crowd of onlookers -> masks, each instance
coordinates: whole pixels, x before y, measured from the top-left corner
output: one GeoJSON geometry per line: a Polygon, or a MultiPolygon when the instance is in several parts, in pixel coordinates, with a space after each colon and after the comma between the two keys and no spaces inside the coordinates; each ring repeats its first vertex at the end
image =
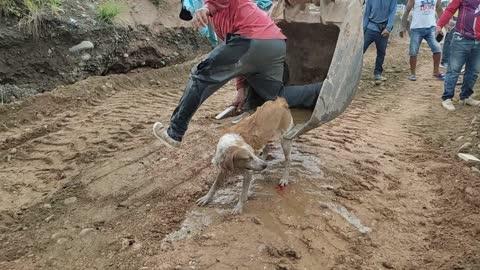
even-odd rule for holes
{"type": "MultiPolygon", "coordinates": [[[[444,82],[444,92],[442,96],[442,106],[449,111],[454,111],[453,97],[459,76],[464,73],[460,96],[460,104],[474,106],[480,106],[480,101],[472,97],[473,91],[480,69],[480,20],[476,20],[480,15],[480,0],[452,0],[444,11],[440,0],[408,0],[405,11],[403,15],[400,36],[404,37],[409,27],[410,44],[409,49],[410,74],[407,78],[411,81],[417,81],[416,73],[417,57],[421,43],[424,39],[432,51],[433,57],[433,78],[444,82]],[[440,73],[440,66],[444,67],[446,74],[440,73]],[[443,51],[440,44],[443,39],[443,51]]],[[[383,74],[383,67],[389,36],[392,31],[397,9],[397,0],[366,0],[363,24],[364,30],[364,52],[373,43],[375,43],[377,54],[374,72],[374,78],[375,82],[387,81],[383,74]]]]}

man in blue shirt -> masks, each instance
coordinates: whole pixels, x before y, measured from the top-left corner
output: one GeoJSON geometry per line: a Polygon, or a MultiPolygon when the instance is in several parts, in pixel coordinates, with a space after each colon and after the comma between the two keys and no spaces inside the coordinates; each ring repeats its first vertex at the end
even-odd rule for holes
{"type": "Polygon", "coordinates": [[[397,1],[395,0],[367,0],[366,3],[363,22],[364,36],[364,53],[372,43],[375,42],[377,53],[374,74],[374,80],[378,83],[387,79],[382,75],[383,71],[383,66],[389,35],[393,28],[396,13],[397,1]]]}

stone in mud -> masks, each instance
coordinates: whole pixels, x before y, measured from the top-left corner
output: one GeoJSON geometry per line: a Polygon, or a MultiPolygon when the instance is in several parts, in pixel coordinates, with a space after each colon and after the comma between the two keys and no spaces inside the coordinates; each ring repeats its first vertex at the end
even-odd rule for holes
{"type": "Polygon", "coordinates": [[[70,52],[78,52],[83,50],[92,49],[94,48],[94,44],[92,42],[88,41],[82,41],[81,43],[74,46],[69,49],[70,52]]]}
{"type": "Polygon", "coordinates": [[[95,230],[93,229],[95,228],[86,228],[82,230],[79,234],[81,236],[83,236],[95,230]]]}
{"type": "Polygon", "coordinates": [[[460,153],[459,152],[458,157],[461,159],[469,163],[480,163],[480,159],[478,159],[478,158],[474,156],[469,154],[460,153]]]}
{"type": "Polygon", "coordinates": [[[472,146],[472,143],[471,142],[467,142],[465,143],[461,146],[459,148],[457,152],[461,152],[468,149],[472,146]]]}
{"type": "Polygon", "coordinates": [[[472,172],[477,174],[480,175],[480,169],[479,169],[475,167],[471,167],[472,172]]]}
{"type": "Polygon", "coordinates": [[[83,54],[81,58],[83,61],[87,61],[91,59],[91,55],[87,53],[85,54],[83,54]]]}
{"type": "Polygon", "coordinates": [[[264,224],[260,221],[261,220],[256,217],[252,217],[252,222],[258,225],[262,225],[264,224]]]}
{"type": "Polygon", "coordinates": [[[75,203],[77,200],[77,198],[75,197],[72,197],[65,199],[64,202],[66,205],[75,203]]]}
{"type": "Polygon", "coordinates": [[[161,270],[168,270],[172,269],[172,266],[171,265],[167,263],[164,263],[160,265],[158,269],[161,270]]]}
{"type": "Polygon", "coordinates": [[[63,244],[69,241],[68,240],[67,238],[61,238],[57,240],[57,244],[63,244]]]}
{"type": "Polygon", "coordinates": [[[388,269],[395,269],[393,265],[391,263],[387,262],[382,262],[382,266],[388,269]]]}
{"type": "Polygon", "coordinates": [[[47,222],[51,221],[54,217],[53,213],[52,215],[48,216],[45,220],[45,222],[47,222]]]}

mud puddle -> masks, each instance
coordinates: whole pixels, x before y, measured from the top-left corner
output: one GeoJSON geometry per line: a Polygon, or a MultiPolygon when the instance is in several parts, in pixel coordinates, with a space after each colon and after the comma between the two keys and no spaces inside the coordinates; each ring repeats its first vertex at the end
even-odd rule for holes
{"type": "MultiPolygon", "coordinates": [[[[289,215],[289,209],[294,209],[295,215],[301,216],[305,213],[305,209],[313,206],[322,209],[323,214],[328,215],[328,212],[332,212],[342,217],[345,223],[349,224],[362,233],[369,233],[371,229],[363,225],[362,221],[351,211],[337,201],[335,203],[331,192],[336,187],[321,182],[325,175],[321,167],[322,162],[318,157],[304,152],[294,147],[292,151],[292,164],[290,172],[290,185],[286,187],[281,187],[277,185],[283,171],[284,158],[282,149],[276,144],[271,148],[269,166],[264,172],[254,174],[254,179],[249,191],[249,199],[243,211],[249,214],[263,216],[262,220],[270,219],[259,209],[249,209],[249,201],[273,201],[282,200],[282,203],[290,204],[286,209],[285,214],[289,215]],[[299,178],[311,180],[308,181],[295,181],[299,178]],[[288,198],[294,196],[293,200],[288,198]]],[[[226,184],[218,190],[208,207],[194,207],[187,215],[179,229],[166,236],[164,240],[170,242],[183,240],[202,233],[208,227],[217,221],[221,222],[222,218],[231,217],[230,212],[238,200],[239,195],[242,189],[242,176],[237,176],[227,180],[226,184]]],[[[271,231],[279,230],[275,225],[271,231]]],[[[266,224],[275,224],[266,220],[266,224]]]]}

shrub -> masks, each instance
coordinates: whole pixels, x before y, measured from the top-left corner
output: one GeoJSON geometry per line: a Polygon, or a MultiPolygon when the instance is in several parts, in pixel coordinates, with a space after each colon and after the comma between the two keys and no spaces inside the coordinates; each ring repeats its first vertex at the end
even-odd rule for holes
{"type": "Polygon", "coordinates": [[[117,1],[113,0],[107,0],[103,2],[98,6],[98,15],[99,19],[103,21],[108,23],[112,23],[115,17],[117,17],[122,11],[122,9],[120,5],[117,1]]]}

